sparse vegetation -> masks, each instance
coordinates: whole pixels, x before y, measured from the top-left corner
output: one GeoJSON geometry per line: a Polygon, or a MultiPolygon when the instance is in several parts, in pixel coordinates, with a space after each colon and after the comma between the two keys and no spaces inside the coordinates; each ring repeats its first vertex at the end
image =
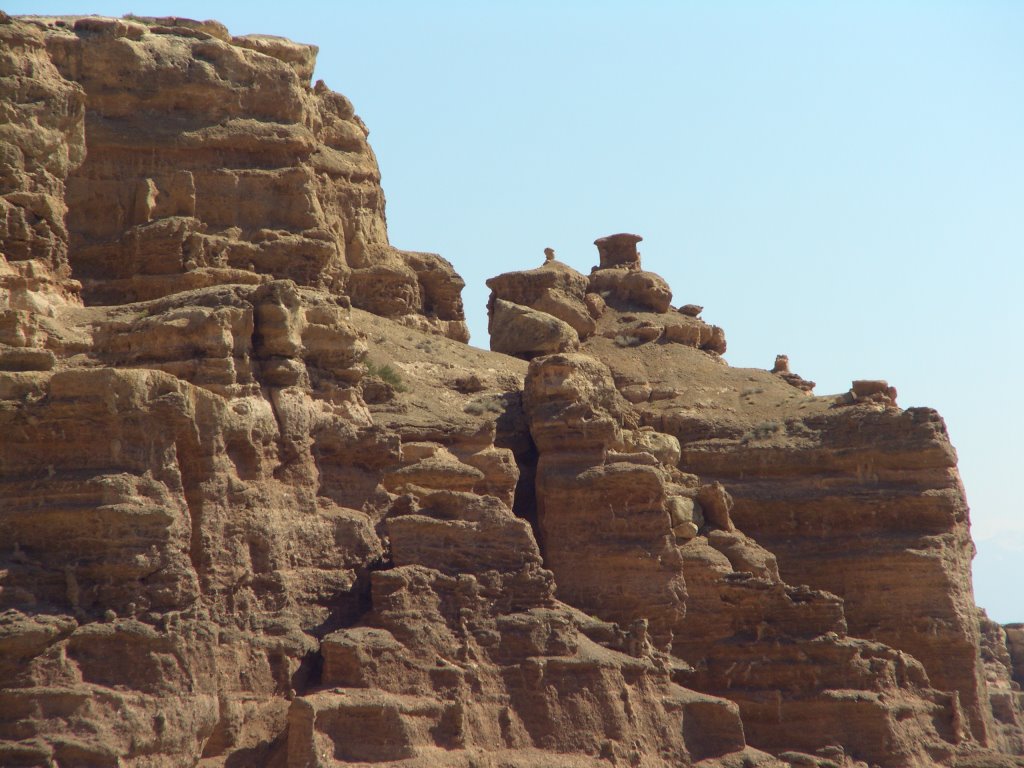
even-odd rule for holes
{"type": "Polygon", "coordinates": [[[481,416],[486,413],[498,415],[504,412],[502,396],[496,396],[492,395],[475,399],[464,406],[464,412],[468,413],[475,416],[481,416]]]}
{"type": "Polygon", "coordinates": [[[784,426],[786,431],[789,436],[802,437],[807,437],[811,436],[815,433],[810,429],[799,419],[794,419],[792,420],[787,420],[784,426]]]}
{"type": "Polygon", "coordinates": [[[766,440],[780,433],[785,433],[786,429],[785,425],[781,422],[777,421],[769,421],[760,423],[744,434],[741,442],[746,443],[755,440],[766,440]]]}
{"type": "Polygon", "coordinates": [[[366,375],[380,380],[390,385],[395,391],[402,392],[408,391],[402,379],[400,374],[391,366],[387,364],[382,365],[378,365],[370,361],[365,361],[366,375]]]}

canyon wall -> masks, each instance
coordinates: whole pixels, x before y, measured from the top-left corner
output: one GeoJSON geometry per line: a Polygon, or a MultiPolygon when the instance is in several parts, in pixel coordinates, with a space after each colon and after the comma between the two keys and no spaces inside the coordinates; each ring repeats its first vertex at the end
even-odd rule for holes
{"type": "Polygon", "coordinates": [[[538,766],[1022,766],[1024,634],[990,621],[972,604],[968,510],[947,433],[933,410],[900,410],[884,382],[857,382],[844,396],[820,397],[781,361],[774,372],[728,367],[724,331],[700,320],[700,306],[673,307],[670,286],[641,267],[634,234],[598,239],[598,266],[586,276],[555,260],[489,280],[491,352],[468,347],[459,275],[440,255],[397,250],[388,241],[380,176],[363,124],[346,98],[311,80],[317,49],[271,36],[232,37],[221,24],[176,18],[0,17],[0,634],[0,765],[9,766],[538,766]]]}

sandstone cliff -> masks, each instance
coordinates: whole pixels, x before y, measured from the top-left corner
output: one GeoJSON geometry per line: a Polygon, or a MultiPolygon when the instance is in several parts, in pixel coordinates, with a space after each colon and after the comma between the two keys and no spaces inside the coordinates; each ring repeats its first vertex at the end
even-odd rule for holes
{"type": "Polygon", "coordinates": [[[232,37],[221,24],[183,19],[0,18],[0,675],[0,765],[23,766],[681,766],[1024,765],[1024,633],[987,620],[971,600],[969,516],[950,441],[937,413],[899,408],[885,383],[859,382],[843,397],[819,397],[781,362],[774,373],[726,366],[724,331],[699,319],[700,307],[673,308],[670,286],[641,267],[634,234],[599,238],[596,269],[585,276],[552,258],[540,267],[491,279],[491,353],[467,346],[459,276],[441,256],[395,250],[388,242],[379,172],[363,125],[346,98],[311,80],[316,48],[268,36],[232,37]]]}

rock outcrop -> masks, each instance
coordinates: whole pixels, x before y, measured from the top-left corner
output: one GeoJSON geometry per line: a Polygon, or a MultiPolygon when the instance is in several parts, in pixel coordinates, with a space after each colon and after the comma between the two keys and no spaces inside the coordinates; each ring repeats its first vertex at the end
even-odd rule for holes
{"type": "Polygon", "coordinates": [[[811,397],[810,384],[778,364],[775,372],[733,369],[724,363],[725,335],[690,304],[675,310],[666,281],[641,269],[637,234],[599,238],[599,266],[583,276],[547,252],[543,266],[490,279],[491,353],[467,346],[459,276],[440,255],[395,250],[388,242],[377,164],[351,103],[312,78],[316,48],[269,36],[232,37],[220,23],[176,18],[0,17],[0,558],[0,764],[15,766],[513,766],[960,766],[1022,765],[1024,632],[988,621],[971,600],[968,510],[942,419],[927,409],[900,410],[887,382],[857,381],[845,396],[811,397]]]}
{"type": "Polygon", "coordinates": [[[536,269],[502,274],[486,281],[492,292],[488,306],[491,349],[528,360],[539,355],[578,350],[578,343],[597,335],[612,339],[620,346],[638,346],[652,342],[677,343],[721,354],[727,349],[722,328],[706,324],[695,316],[700,312],[670,312],[671,291],[660,276],[641,270],[636,244],[641,239],[638,235],[618,234],[597,240],[601,261],[588,277],[552,258],[536,269]],[[525,340],[543,338],[543,343],[525,340]]]}
{"type": "Polygon", "coordinates": [[[678,656],[675,678],[697,689],[736,700],[751,742],[773,750],[799,749],[811,752],[837,744],[878,765],[910,765],[949,757],[961,734],[955,729],[960,715],[955,698],[932,689],[921,663],[882,644],[847,637],[842,600],[834,595],[782,583],[774,556],[733,527],[727,513],[731,502],[720,484],[700,487],[676,467],[681,453],[674,437],[645,431],[637,441],[623,425],[629,417],[605,365],[586,355],[552,355],[532,362],[526,383],[525,406],[539,454],[536,489],[541,544],[563,600],[621,626],[648,626],[652,646],[678,656]]]}
{"type": "Polygon", "coordinates": [[[348,100],[320,83],[309,87],[317,48],[267,36],[231,37],[221,24],[185,20],[86,18],[27,24],[44,29],[48,64],[62,75],[45,82],[62,82],[79,98],[84,97],[84,159],[67,177],[68,224],[75,274],[89,303],[113,304],[152,299],[193,288],[281,279],[354,297],[358,307],[463,340],[468,338],[461,303],[461,281],[447,262],[433,254],[401,252],[388,244],[377,162],[366,140],[368,132],[348,100]]]}

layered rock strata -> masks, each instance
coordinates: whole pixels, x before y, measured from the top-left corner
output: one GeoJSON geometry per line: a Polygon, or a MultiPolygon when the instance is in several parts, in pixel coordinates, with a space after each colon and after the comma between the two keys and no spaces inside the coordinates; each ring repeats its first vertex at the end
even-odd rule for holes
{"type": "Polygon", "coordinates": [[[458,276],[438,256],[398,252],[387,244],[377,170],[362,127],[345,98],[309,83],[314,50],[273,38],[232,38],[216,23],[182,20],[4,19],[4,98],[13,119],[4,127],[3,370],[0,376],[0,610],[0,761],[5,765],[331,765],[354,762],[469,765],[498,759],[503,765],[681,764],[724,756],[749,764],[770,764],[770,756],[746,748],[736,705],[676,686],[662,664],[626,653],[628,635],[555,600],[529,523],[511,513],[519,474],[512,450],[530,440],[517,413],[523,371],[442,337],[465,338],[458,276]]]}
{"type": "Polygon", "coordinates": [[[674,309],[666,281],[642,269],[635,234],[598,239],[599,265],[586,276],[548,255],[542,267],[491,279],[492,353],[467,347],[458,274],[438,255],[399,251],[388,244],[379,174],[365,128],[346,99],[312,80],[316,48],[268,36],[232,37],[221,24],[184,19],[12,18],[0,14],[0,573],[0,764],[15,766],[602,766],[998,766],[1020,764],[1022,634],[979,616],[970,597],[968,512],[944,427],[932,411],[901,411],[885,382],[857,382],[845,397],[817,399],[794,373],[735,370],[723,363],[725,336],[693,304],[674,309]]]}
{"type": "MultiPolygon", "coordinates": [[[[788,358],[780,355],[772,372],[734,370],[722,365],[715,350],[694,343],[679,345],[661,318],[672,310],[631,294],[630,274],[641,272],[635,234],[598,239],[599,259],[581,301],[600,306],[595,332],[581,339],[580,351],[607,364],[618,392],[637,408],[630,423],[680,441],[679,469],[699,476],[695,482],[722,481],[736,499],[730,517],[769,551],[784,580],[840,596],[842,625],[812,627],[809,637],[837,631],[888,645],[929,677],[916,679],[945,693],[926,693],[934,729],[948,746],[932,741],[930,756],[909,759],[945,759],[963,741],[1014,753],[1022,720],[1019,696],[1006,668],[1009,655],[990,652],[996,662],[982,662],[983,637],[970,596],[970,544],[966,505],[945,430],[934,411],[898,409],[895,390],[883,381],[856,381],[843,396],[808,397],[814,384],[790,372],[788,358]],[[662,310],[647,321],[642,311],[662,310]]],[[[591,538],[590,548],[600,551],[629,550],[628,538],[617,544],[612,522],[604,544],[596,512],[565,501],[582,493],[573,486],[613,461],[583,438],[574,461],[563,450],[557,462],[569,462],[568,470],[550,470],[550,476],[569,475],[564,490],[545,489],[545,454],[542,448],[537,488],[542,526],[570,528],[541,538],[550,563],[559,549],[574,562],[565,571],[586,575],[594,570],[575,535],[591,538]],[[545,492],[558,512],[558,522],[545,521],[545,492]]],[[[710,598],[675,647],[682,657],[703,660],[741,625],[709,632],[707,616],[731,613],[709,608],[718,605],[721,576],[736,566],[719,552],[720,565],[691,542],[680,550],[695,555],[685,559],[686,606],[702,602],[694,587],[701,584],[710,598]]],[[[489,282],[493,299],[531,302],[532,294],[519,287],[553,265],[550,261],[538,270],[504,275],[489,282]]],[[[583,417],[566,410],[564,434],[575,435],[577,420],[595,428],[603,419],[593,413],[594,394],[580,390],[576,395],[583,417]]],[[[615,612],[617,603],[594,582],[590,610],[615,612]]],[[[731,674],[716,682],[713,673],[696,676],[708,691],[732,685],[731,674]]],[[[787,622],[776,615],[754,633],[778,631],[787,622]]],[[[757,733],[766,747],[785,729],[775,727],[757,733]]],[[[930,738],[920,734],[902,738],[912,752],[930,738]]],[[[568,357],[538,358],[538,363],[559,368],[568,357]]],[[[563,590],[580,576],[565,576],[552,564],[563,590]]],[[[679,314],[696,319],[704,308],[686,305],[679,314]]],[[[748,733],[757,732],[757,714],[744,714],[748,733]]],[[[619,440],[609,433],[602,448],[614,453],[619,440]]],[[[765,676],[777,684],[786,674],[777,670],[765,676]]],[[[628,498],[609,506],[612,510],[629,509],[628,498]]],[[[812,705],[820,733],[822,705],[812,705]]],[[[608,488],[599,489],[594,499],[608,499],[608,488]]],[[[643,485],[633,480],[621,483],[624,490],[643,485]]],[[[748,563],[735,570],[765,571],[748,563]]],[[[724,532],[716,532],[707,542],[722,541],[724,532]]],[[[1007,641],[995,639],[987,644],[1004,648],[1007,641]]],[[[641,551],[657,552],[650,541],[641,551]]],[[[659,493],[648,494],[657,508],[659,493]]],[[[895,753],[891,736],[885,749],[895,753]]]]}
{"type": "Polygon", "coordinates": [[[932,689],[919,662],[882,644],[847,638],[842,601],[834,595],[782,583],[774,557],[730,525],[731,502],[722,487],[702,486],[678,470],[679,446],[675,439],[662,433],[622,429],[626,408],[605,365],[586,355],[553,355],[532,362],[525,389],[525,406],[539,454],[536,487],[541,542],[563,599],[622,626],[646,626],[653,646],[674,653],[681,662],[674,675],[691,686],[736,700],[751,742],[770,749],[796,748],[810,752],[837,744],[878,765],[911,765],[951,757],[952,745],[962,738],[957,725],[961,714],[954,698],[932,689]]]}
{"type": "Polygon", "coordinates": [[[67,83],[85,91],[85,159],[67,178],[68,225],[76,272],[89,302],[109,304],[151,299],[190,288],[281,279],[352,296],[359,307],[464,340],[468,338],[461,305],[461,281],[449,264],[434,254],[401,252],[388,244],[378,164],[366,140],[368,131],[347,99],[319,82],[310,88],[317,48],[269,36],[232,37],[220,23],[183,20],[89,18],[36,23],[44,29],[49,60],[67,83]]]}

